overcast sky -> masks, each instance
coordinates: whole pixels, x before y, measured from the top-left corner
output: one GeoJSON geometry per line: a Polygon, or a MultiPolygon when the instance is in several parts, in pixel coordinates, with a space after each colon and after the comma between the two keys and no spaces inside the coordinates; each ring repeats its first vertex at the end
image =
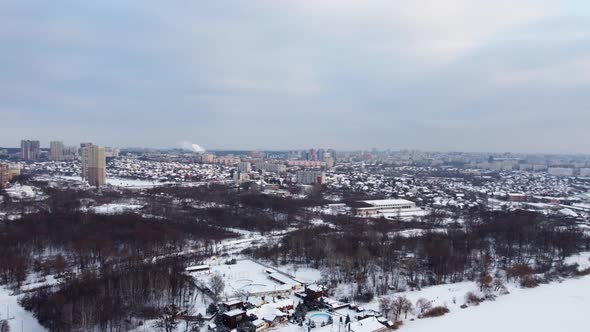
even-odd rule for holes
{"type": "Polygon", "coordinates": [[[408,148],[445,151],[590,152],[590,2],[568,0],[435,0],[427,1],[363,0],[125,1],[121,0],[65,1],[0,0],[0,146],[18,146],[21,138],[40,139],[43,147],[51,140],[62,140],[68,144],[90,141],[109,146],[176,147],[182,140],[197,143],[207,148],[242,149],[290,149],[316,147],[343,149],[380,148],[408,148]]]}

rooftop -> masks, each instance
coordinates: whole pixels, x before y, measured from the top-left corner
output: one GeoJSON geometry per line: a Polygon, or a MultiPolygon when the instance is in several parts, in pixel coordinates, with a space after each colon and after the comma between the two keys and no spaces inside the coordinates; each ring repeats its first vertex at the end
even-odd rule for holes
{"type": "Polygon", "coordinates": [[[245,311],[241,309],[233,309],[235,310],[228,311],[224,313],[223,314],[227,316],[232,317],[240,315],[245,313],[245,311]]]}
{"type": "Polygon", "coordinates": [[[373,317],[369,317],[369,318],[364,319],[356,322],[350,323],[350,331],[357,332],[372,332],[382,330],[386,328],[384,325],[379,322],[377,318],[373,317]]]}
{"type": "Polygon", "coordinates": [[[368,204],[372,206],[394,205],[413,204],[415,203],[413,202],[408,200],[402,199],[387,199],[383,200],[369,200],[361,201],[368,204]]]}

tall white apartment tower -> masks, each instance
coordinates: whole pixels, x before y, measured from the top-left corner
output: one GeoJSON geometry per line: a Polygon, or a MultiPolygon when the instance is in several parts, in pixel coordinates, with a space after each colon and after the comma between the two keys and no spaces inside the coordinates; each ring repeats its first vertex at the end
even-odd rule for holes
{"type": "Polygon", "coordinates": [[[106,184],[106,164],[105,151],[104,147],[95,145],[91,143],[81,143],[81,175],[82,179],[87,181],[92,186],[100,186],[106,184]]]}

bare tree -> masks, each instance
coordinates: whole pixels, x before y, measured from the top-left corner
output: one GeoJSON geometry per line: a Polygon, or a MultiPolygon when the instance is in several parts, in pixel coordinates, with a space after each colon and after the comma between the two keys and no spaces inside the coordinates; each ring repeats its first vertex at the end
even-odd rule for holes
{"type": "Polygon", "coordinates": [[[413,304],[410,300],[405,297],[401,298],[403,299],[401,309],[403,311],[404,315],[404,319],[407,319],[408,312],[411,312],[414,308],[413,304]]]}
{"type": "Polygon", "coordinates": [[[180,310],[174,303],[165,307],[160,316],[160,318],[154,325],[155,328],[161,331],[170,332],[175,331],[179,323],[176,319],[176,316],[180,314],[180,310]]]}
{"type": "Polygon", "coordinates": [[[10,332],[10,326],[9,326],[7,321],[5,320],[1,320],[0,323],[0,332],[10,332]]]}
{"type": "Polygon", "coordinates": [[[500,278],[496,278],[493,283],[494,290],[497,292],[500,292],[500,294],[503,294],[507,292],[507,289],[505,285],[501,279],[500,278]]]}
{"type": "Polygon", "coordinates": [[[392,309],[394,317],[394,320],[398,320],[402,312],[404,312],[407,318],[407,312],[410,311],[413,306],[411,302],[407,297],[403,296],[398,296],[393,299],[392,304],[392,309]]]}
{"type": "Polygon", "coordinates": [[[484,293],[486,298],[490,296],[492,291],[492,287],[493,279],[494,278],[489,275],[484,275],[479,278],[477,282],[480,289],[480,291],[484,293]]]}
{"type": "Polygon", "coordinates": [[[220,274],[216,273],[210,278],[209,285],[210,288],[213,293],[216,300],[219,300],[219,296],[220,296],[224,289],[225,285],[223,278],[220,274]]]}
{"type": "Polygon", "coordinates": [[[421,298],[417,300],[416,305],[416,307],[419,311],[420,309],[420,314],[422,314],[426,311],[432,308],[432,304],[431,301],[430,301],[425,298],[421,298]]]}
{"type": "Polygon", "coordinates": [[[383,297],[379,299],[379,307],[381,312],[385,317],[389,319],[392,311],[392,302],[390,298],[388,297],[383,297]]]}

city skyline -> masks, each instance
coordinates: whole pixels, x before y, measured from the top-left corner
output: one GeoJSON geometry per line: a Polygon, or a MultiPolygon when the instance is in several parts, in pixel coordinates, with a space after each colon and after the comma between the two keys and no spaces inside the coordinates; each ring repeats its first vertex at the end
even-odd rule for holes
{"type": "Polygon", "coordinates": [[[5,51],[0,59],[0,117],[9,125],[0,132],[0,146],[17,146],[21,137],[32,137],[46,143],[54,139],[57,131],[64,142],[100,142],[106,146],[176,148],[183,141],[195,141],[209,149],[237,149],[246,150],[299,149],[317,144],[341,150],[403,148],[433,151],[469,151],[549,153],[590,153],[590,134],[584,125],[590,121],[588,88],[590,73],[590,7],[582,1],[460,1],[395,4],[387,1],[319,1],[185,3],[176,7],[154,2],[131,2],[103,1],[87,4],[65,1],[46,3],[38,1],[0,2],[0,17],[5,28],[0,35],[5,51]]]}
{"type": "MultiPolygon", "coordinates": [[[[194,151],[180,143],[175,146],[163,146],[159,147],[153,146],[123,146],[119,145],[109,146],[100,144],[106,148],[121,150],[144,150],[171,151],[175,150],[184,151],[188,153],[206,154],[210,152],[282,152],[297,151],[302,152],[317,148],[328,150],[335,150],[342,153],[366,151],[367,152],[380,152],[413,151],[427,153],[453,153],[482,154],[501,155],[505,154],[524,155],[570,155],[589,156],[590,152],[573,152],[563,151],[559,152],[543,151],[536,152],[532,151],[521,151],[499,150],[495,151],[475,150],[433,150],[408,147],[395,148],[391,147],[378,148],[374,147],[367,147],[355,149],[348,148],[338,149],[328,146],[313,143],[309,146],[304,146],[292,148],[283,148],[279,147],[273,148],[234,148],[230,147],[224,148],[205,148],[201,151],[194,151]]],[[[40,150],[45,150],[48,154],[52,153],[50,144],[55,141],[45,142],[41,140],[33,139],[40,142],[40,150]]],[[[64,149],[70,149],[75,148],[84,141],[70,143],[57,140],[57,142],[64,144],[64,149]]],[[[0,149],[6,149],[21,150],[21,146],[16,146],[0,145],[0,149]]]]}

